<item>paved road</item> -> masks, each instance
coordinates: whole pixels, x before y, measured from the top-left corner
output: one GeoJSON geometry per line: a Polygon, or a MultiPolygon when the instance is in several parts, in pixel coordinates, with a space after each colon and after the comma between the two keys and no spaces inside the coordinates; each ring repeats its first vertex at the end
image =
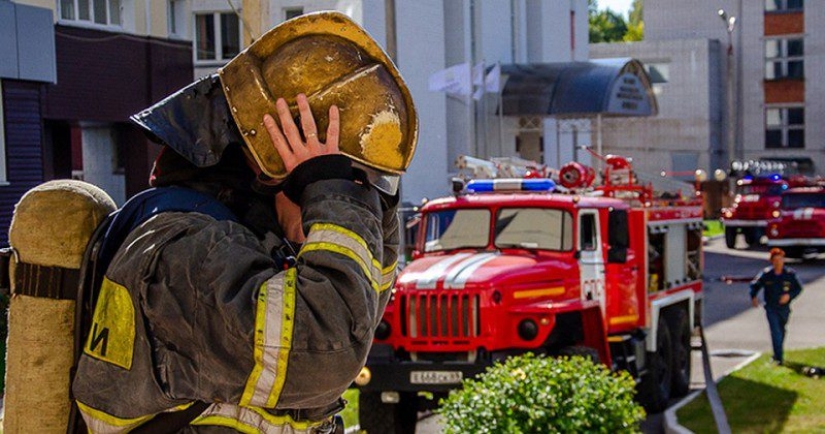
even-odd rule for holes
{"type": "MultiPolygon", "coordinates": [[[[731,250],[726,248],[723,240],[718,239],[710,242],[705,248],[705,288],[704,317],[705,333],[712,356],[711,360],[713,375],[717,379],[742,362],[753,352],[770,352],[771,348],[768,328],[763,309],[751,308],[747,282],[725,283],[719,280],[722,276],[749,278],[768,265],[766,248],[731,250]]],[[[788,260],[786,264],[796,269],[805,290],[791,307],[793,311],[788,327],[787,349],[825,346],[825,335],[822,331],[825,320],[825,254],[816,259],[803,262],[788,260]]],[[[692,388],[697,389],[704,387],[700,352],[693,352],[692,388]]],[[[416,432],[420,434],[432,434],[441,432],[436,418],[430,417],[419,422],[416,432]]],[[[663,433],[661,415],[651,415],[642,428],[647,433],[663,433]]]]}

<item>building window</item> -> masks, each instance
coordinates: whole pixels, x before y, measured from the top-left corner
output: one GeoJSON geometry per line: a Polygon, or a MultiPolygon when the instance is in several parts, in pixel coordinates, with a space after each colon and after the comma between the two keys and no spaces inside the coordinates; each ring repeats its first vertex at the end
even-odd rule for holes
{"type": "Polygon", "coordinates": [[[645,63],[645,68],[647,71],[651,81],[651,84],[663,84],[669,82],[669,63],[645,63]]]}
{"type": "Polygon", "coordinates": [[[804,78],[804,40],[801,38],[789,38],[787,39],[771,39],[765,40],[765,79],[770,80],[788,78],[804,78]]]}
{"type": "Polygon", "coordinates": [[[768,149],[783,148],[805,148],[804,111],[804,107],[770,107],[765,109],[765,122],[766,126],[765,135],[765,147],[768,149]]]}
{"type": "Polygon", "coordinates": [[[765,0],[765,12],[788,11],[801,11],[804,7],[803,0],[765,0]]]}
{"type": "Polygon", "coordinates": [[[120,0],[60,0],[60,19],[92,23],[102,25],[108,25],[121,26],[121,4],[120,0]]]}
{"type": "Polygon", "coordinates": [[[295,18],[304,14],[304,9],[301,7],[295,7],[293,8],[284,8],[284,20],[288,20],[290,19],[295,18]]]}
{"type": "Polygon", "coordinates": [[[194,42],[197,62],[224,62],[230,60],[240,52],[240,28],[238,16],[232,12],[218,12],[203,14],[195,14],[196,33],[194,42]]]}
{"type": "Polygon", "coordinates": [[[168,11],[167,15],[168,19],[168,31],[169,35],[181,38],[185,38],[187,34],[186,17],[186,2],[183,0],[169,0],[168,5],[168,11]]]}

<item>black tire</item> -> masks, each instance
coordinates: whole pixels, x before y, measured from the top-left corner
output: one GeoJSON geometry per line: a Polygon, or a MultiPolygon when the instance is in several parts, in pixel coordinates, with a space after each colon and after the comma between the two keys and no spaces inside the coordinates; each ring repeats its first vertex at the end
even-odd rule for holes
{"type": "Polygon", "coordinates": [[[690,391],[691,371],[691,338],[692,332],[690,325],[688,314],[685,309],[679,308],[678,309],[667,313],[666,320],[672,340],[672,372],[671,397],[681,397],[686,395],[690,391]]]}
{"type": "Polygon", "coordinates": [[[417,419],[417,397],[415,393],[401,393],[401,401],[397,404],[386,404],[381,402],[381,392],[361,392],[359,396],[359,421],[360,429],[370,434],[415,434],[417,419]]]}
{"type": "Polygon", "coordinates": [[[760,243],[761,236],[760,232],[758,228],[748,228],[743,231],[744,233],[745,241],[748,247],[757,247],[760,243]]]}
{"type": "Polygon", "coordinates": [[[647,371],[638,387],[639,400],[648,413],[659,413],[666,409],[671,396],[672,374],[672,350],[671,339],[668,327],[663,321],[657,329],[657,351],[653,353],[647,353],[647,371]]]}
{"type": "Polygon", "coordinates": [[[580,356],[591,360],[595,364],[601,363],[599,353],[596,349],[585,346],[575,345],[562,348],[559,352],[559,356],[580,356]]]}
{"type": "Polygon", "coordinates": [[[804,260],[805,255],[804,254],[806,249],[798,247],[786,247],[784,249],[786,257],[794,259],[800,259],[804,260]]]}
{"type": "Polygon", "coordinates": [[[726,246],[730,249],[735,249],[736,245],[737,232],[737,228],[725,227],[725,240],[726,246]]]}

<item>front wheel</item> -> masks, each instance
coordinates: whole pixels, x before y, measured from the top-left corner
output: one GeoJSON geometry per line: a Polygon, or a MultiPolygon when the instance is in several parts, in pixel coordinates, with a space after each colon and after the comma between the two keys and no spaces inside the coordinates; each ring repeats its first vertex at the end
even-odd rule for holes
{"type": "Polygon", "coordinates": [[[677,310],[669,312],[666,318],[667,325],[672,338],[672,355],[673,359],[672,380],[672,388],[671,392],[673,397],[680,397],[685,395],[689,392],[691,376],[691,338],[692,332],[690,328],[690,324],[686,310],[680,308],[677,310]]]}
{"type": "Polygon", "coordinates": [[[359,396],[359,419],[360,429],[370,434],[415,434],[417,419],[417,397],[415,393],[406,392],[400,394],[400,402],[396,404],[382,403],[381,398],[381,392],[362,392],[359,396]]]}
{"type": "Polygon", "coordinates": [[[647,371],[638,386],[639,401],[649,413],[658,413],[666,410],[671,394],[673,360],[671,338],[667,325],[662,321],[657,329],[656,341],[657,349],[655,353],[647,353],[648,357],[647,371]]]}
{"type": "Polygon", "coordinates": [[[725,240],[727,248],[731,249],[735,249],[736,244],[737,232],[737,228],[725,227],[725,240]]]}
{"type": "Polygon", "coordinates": [[[749,228],[744,231],[745,240],[749,247],[755,247],[761,245],[761,238],[763,234],[759,228],[749,228]]]}

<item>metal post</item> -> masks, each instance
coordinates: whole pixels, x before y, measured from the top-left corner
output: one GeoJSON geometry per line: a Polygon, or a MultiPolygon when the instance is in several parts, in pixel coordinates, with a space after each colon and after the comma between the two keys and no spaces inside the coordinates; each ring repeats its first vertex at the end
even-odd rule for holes
{"type": "Polygon", "coordinates": [[[743,15],[743,0],[738,0],[737,12],[740,22],[739,30],[737,32],[736,72],[735,77],[736,87],[734,108],[735,130],[735,154],[737,159],[744,160],[744,143],[743,139],[744,129],[744,124],[742,112],[743,84],[743,67],[743,29],[741,24],[741,20],[743,15]]]}
{"type": "Polygon", "coordinates": [[[737,157],[736,148],[736,135],[737,123],[734,114],[736,111],[734,95],[735,88],[734,81],[733,43],[732,36],[736,22],[736,17],[730,16],[722,9],[719,9],[718,14],[725,24],[727,35],[726,70],[726,96],[727,110],[725,114],[728,168],[737,157]]]}
{"type": "Polygon", "coordinates": [[[386,50],[390,58],[397,64],[398,60],[397,57],[397,43],[396,20],[396,11],[395,0],[385,0],[385,14],[386,36],[386,50]]]}

